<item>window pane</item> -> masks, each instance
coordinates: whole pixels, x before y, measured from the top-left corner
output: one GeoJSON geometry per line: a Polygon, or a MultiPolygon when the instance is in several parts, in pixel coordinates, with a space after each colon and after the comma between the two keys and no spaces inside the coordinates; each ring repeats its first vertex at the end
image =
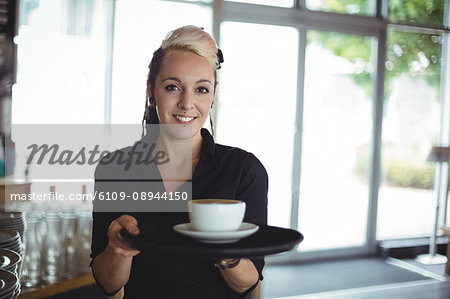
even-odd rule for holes
{"type": "Polygon", "coordinates": [[[369,152],[372,134],[372,94],[371,77],[373,68],[371,57],[372,38],[326,32],[310,31],[307,36],[305,87],[302,148],[302,163],[299,206],[299,230],[307,237],[300,246],[301,251],[352,246],[362,246],[366,240],[366,227],[369,192],[367,172],[369,163],[369,152]]]}
{"type": "Polygon", "coordinates": [[[292,166],[297,80],[298,33],[296,29],[285,27],[229,22],[223,22],[221,30],[221,41],[225,62],[220,72],[219,95],[217,106],[217,128],[216,132],[218,142],[242,148],[255,154],[265,166],[269,176],[269,200],[268,215],[270,224],[285,227],[290,227],[292,166]]]}
{"type": "Polygon", "coordinates": [[[416,23],[420,24],[429,25],[442,26],[444,18],[444,0],[432,0],[434,1],[426,0],[388,0],[389,10],[389,20],[393,22],[399,22],[416,23]]]}
{"type": "Polygon", "coordinates": [[[104,105],[106,37],[106,1],[101,0],[83,1],[68,0],[36,1],[20,1],[20,16],[17,41],[18,45],[18,71],[17,82],[13,90],[13,107],[12,122],[25,124],[34,123],[103,123],[104,116],[103,111],[104,105]]]}
{"type": "Polygon", "coordinates": [[[152,58],[153,52],[159,48],[161,42],[168,32],[182,26],[190,24],[205,28],[211,34],[212,12],[209,7],[190,4],[177,3],[164,1],[130,0],[126,1],[117,1],[115,27],[114,48],[112,106],[112,123],[122,124],[127,123],[139,124],[143,118],[148,67],[152,58]]]}
{"type": "Polygon", "coordinates": [[[288,7],[292,7],[293,5],[294,0],[227,0],[225,1],[235,2],[248,3],[252,4],[265,5],[271,6],[288,7]]]}
{"type": "Polygon", "coordinates": [[[347,14],[373,15],[374,15],[374,0],[306,0],[306,6],[308,9],[347,14]]]}
{"type": "Polygon", "coordinates": [[[382,181],[379,194],[377,237],[381,239],[425,235],[431,233],[432,229],[435,210],[436,196],[433,190],[434,172],[434,164],[425,161],[431,147],[437,144],[439,136],[440,118],[440,83],[442,36],[429,34],[403,32],[390,30],[388,34],[388,47],[386,67],[386,89],[387,93],[383,123],[382,148],[382,181]]]}

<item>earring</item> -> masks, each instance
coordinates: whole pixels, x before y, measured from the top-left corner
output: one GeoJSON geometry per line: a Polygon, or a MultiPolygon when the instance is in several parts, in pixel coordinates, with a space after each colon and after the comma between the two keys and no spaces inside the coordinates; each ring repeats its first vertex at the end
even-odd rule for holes
{"type": "Polygon", "coordinates": [[[150,97],[149,100],[149,105],[151,106],[155,104],[155,100],[154,97],[150,97]]]}

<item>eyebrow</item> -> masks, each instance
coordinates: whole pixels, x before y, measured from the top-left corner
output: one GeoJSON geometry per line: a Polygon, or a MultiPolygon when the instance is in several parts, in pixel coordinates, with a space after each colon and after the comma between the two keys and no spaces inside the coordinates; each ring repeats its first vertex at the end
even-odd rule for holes
{"type": "MultiPolygon", "coordinates": [[[[172,80],[180,83],[183,82],[177,77],[169,77],[165,79],[161,82],[164,82],[168,80],[172,80]]],[[[195,82],[197,83],[195,84],[207,82],[208,83],[212,85],[213,85],[211,81],[207,79],[201,79],[195,82]]]]}

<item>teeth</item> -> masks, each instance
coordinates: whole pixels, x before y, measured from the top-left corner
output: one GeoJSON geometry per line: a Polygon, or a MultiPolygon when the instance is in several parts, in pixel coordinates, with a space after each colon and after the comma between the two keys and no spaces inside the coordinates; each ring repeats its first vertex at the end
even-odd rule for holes
{"type": "Polygon", "coordinates": [[[195,118],[193,117],[187,117],[175,116],[176,118],[184,122],[188,122],[192,120],[193,119],[195,118]]]}

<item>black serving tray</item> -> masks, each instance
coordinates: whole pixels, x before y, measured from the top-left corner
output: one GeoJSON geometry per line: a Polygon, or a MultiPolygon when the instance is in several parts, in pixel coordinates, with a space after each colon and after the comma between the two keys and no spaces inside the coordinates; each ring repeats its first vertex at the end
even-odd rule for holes
{"type": "Polygon", "coordinates": [[[119,232],[119,237],[137,250],[179,255],[198,256],[210,258],[223,257],[259,257],[289,251],[291,250],[303,240],[303,235],[299,232],[294,230],[266,225],[259,225],[258,231],[251,235],[233,243],[218,244],[202,243],[174,231],[172,227],[160,227],[157,229],[150,229],[147,227],[140,227],[140,234],[136,236],[131,235],[124,229],[119,232]]]}

